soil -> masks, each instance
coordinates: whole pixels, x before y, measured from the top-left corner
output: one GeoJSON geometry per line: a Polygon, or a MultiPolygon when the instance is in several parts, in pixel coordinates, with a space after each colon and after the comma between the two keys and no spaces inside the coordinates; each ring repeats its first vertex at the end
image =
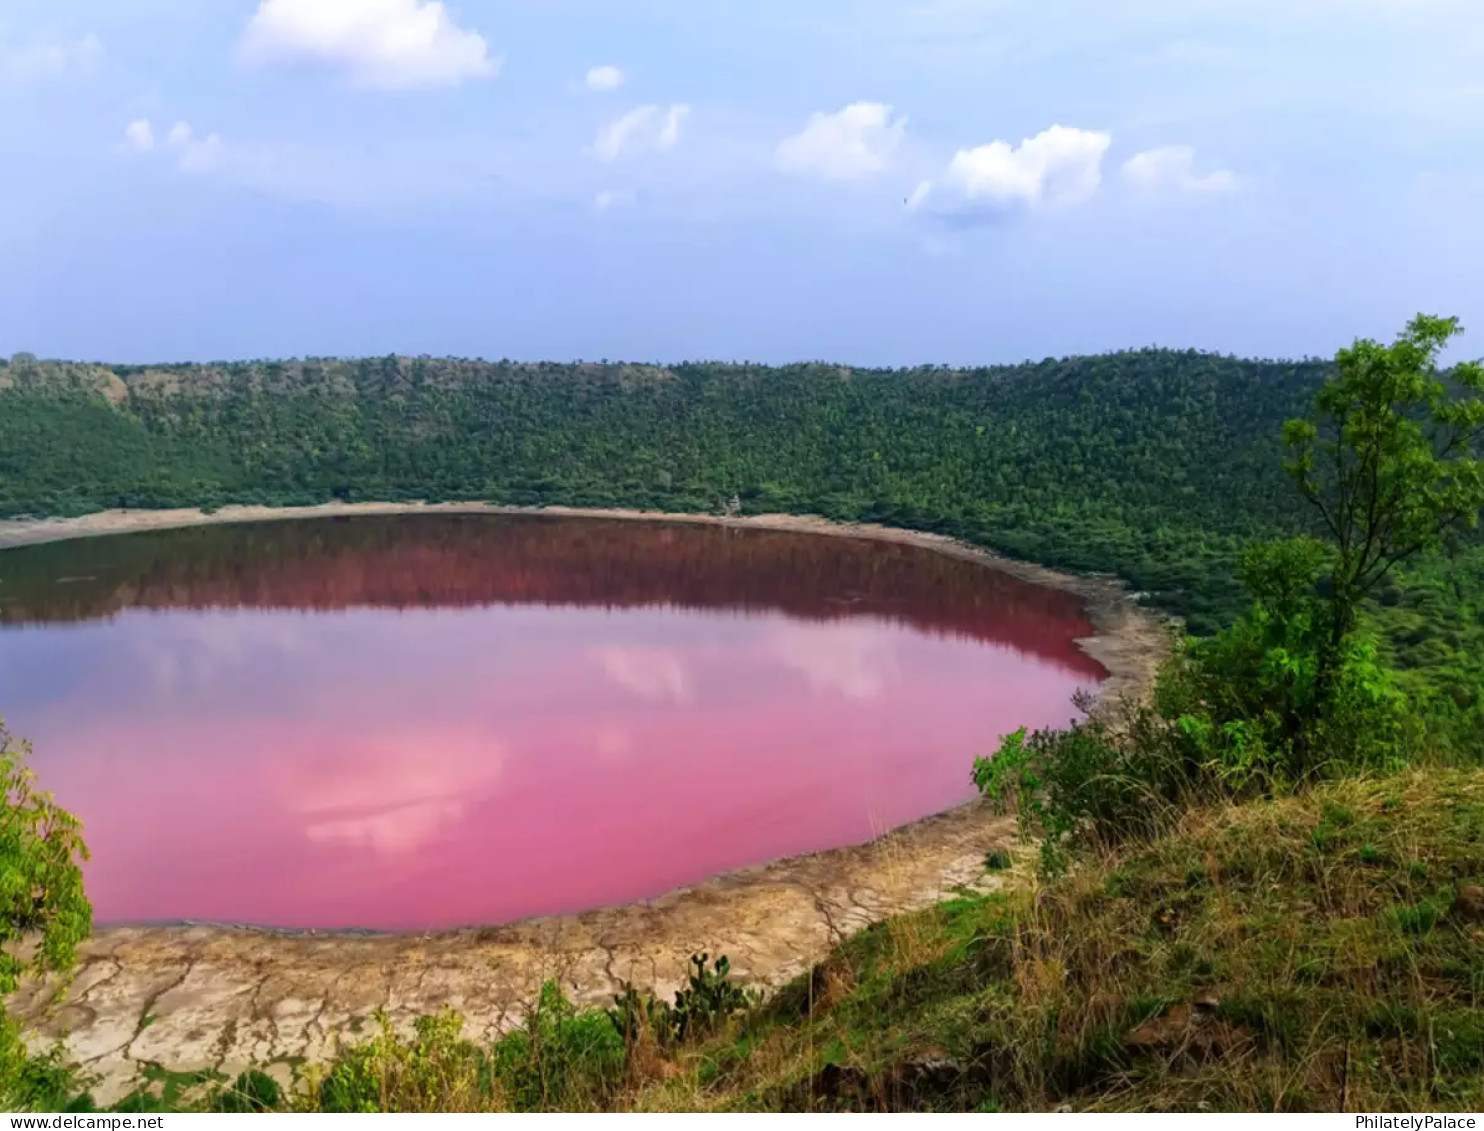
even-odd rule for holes
{"type": "MultiPolygon", "coordinates": [[[[869,924],[967,890],[985,892],[1013,881],[1019,870],[986,872],[985,855],[998,848],[1026,857],[1012,820],[977,802],[892,832],[875,842],[738,871],[648,902],[495,927],[422,936],[291,932],[213,925],[101,929],[81,948],[71,986],[30,981],[6,1004],[35,1046],[63,1038],[71,1057],[94,1079],[93,1094],[100,1105],[115,1102],[146,1081],[146,1073],[216,1071],[230,1077],[250,1066],[265,1067],[286,1084],[332,1057],[337,1046],[369,1031],[375,1011],[384,1009],[399,1029],[447,1004],[465,1014],[467,1035],[485,1040],[518,1024],[545,980],[557,979],[578,1005],[607,1006],[624,981],[668,997],[680,986],[691,953],[728,954],[736,979],[759,988],[776,988],[809,969],[842,939],[869,924]]],[[[544,507],[553,516],[713,523],[902,542],[983,563],[1034,583],[1071,592],[1083,599],[1096,634],[1078,644],[1110,673],[1099,694],[1103,704],[1146,695],[1172,640],[1167,622],[1132,599],[1114,578],[1075,576],[1004,558],[942,536],[800,516],[721,517],[544,507]]],[[[0,522],[0,547],[201,524],[390,513],[533,513],[530,509],[468,504],[367,504],[296,508],[230,507],[208,514],[192,510],[103,512],[78,518],[0,522]]]]}

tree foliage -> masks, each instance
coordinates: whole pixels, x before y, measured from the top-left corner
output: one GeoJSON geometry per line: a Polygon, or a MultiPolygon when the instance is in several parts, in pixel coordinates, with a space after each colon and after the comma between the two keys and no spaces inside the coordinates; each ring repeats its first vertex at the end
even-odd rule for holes
{"type": "Polygon", "coordinates": [[[40,791],[27,764],[29,745],[12,737],[0,721],[0,788],[4,789],[0,811],[0,945],[0,996],[14,991],[22,974],[29,968],[41,973],[71,971],[77,945],[91,930],[91,909],[84,892],[80,863],[88,858],[77,819],[58,806],[50,794],[40,791]],[[33,956],[25,961],[14,953],[11,945],[33,939],[36,944],[33,956]]]}
{"type": "Polygon", "coordinates": [[[1418,315],[1391,347],[1364,338],[1336,355],[1336,374],[1316,393],[1312,417],[1288,421],[1283,434],[1292,456],[1286,468],[1321,519],[1335,557],[1328,573],[1329,632],[1334,646],[1354,629],[1361,603],[1399,564],[1424,551],[1439,547],[1449,534],[1477,527],[1484,491],[1484,368],[1474,361],[1456,366],[1445,380],[1437,371],[1437,356],[1451,338],[1462,332],[1457,319],[1418,315]]]}
{"type": "MultiPolygon", "coordinates": [[[[87,857],[78,821],[37,788],[33,774],[27,766],[28,745],[12,737],[0,721],[0,905],[0,998],[12,993],[27,970],[40,974],[71,972],[77,946],[91,931],[91,908],[83,888],[81,864],[87,857]]],[[[61,1067],[55,1056],[30,1057],[13,1022],[0,1016],[0,1106],[31,1106],[38,1090],[55,1091],[61,1067]]]]}
{"type": "MultiPolygon", "coordinates": [[[[1043,861],[1050,871],[1065,865],[1069,844],[1154,834],[1191,801],[1247,797],[1302,787],[1319,778],[1401,765],[1420,750],[1423,728],[1373,639],[1361,629],[1360,608],[1400,563],[1420,553],[1440,548],[1451,533],[1476,527],[1484,493],[1478,449],[1484,434],[1484,369],[1465,363],[1445,381],[1435,371],[1436,354],[1459,329],[1455,320],[1418,316],[1391,348],[1364,340],[1339,352],[1335,372],[1315,394],[1312,418],[1288,423],[1283,433],[1293,453],[1286,468],[1322,520],[1323,538],[1297,537],[1253,544],[1238,569],[1251,605],[1234,623],[1209,638],[1186,641],[1161,674],[1152,705],[1130,707],[1120,726],[1098,717],[1062,731],[1010,735],[993,758],[977,760],[973,779],[986,796],[1016,804],[1023,823],[1043,838],[1043,861]]],[[[1484,754],[1476,733],[1467,739],[1476,758],[1484,754]]]]}

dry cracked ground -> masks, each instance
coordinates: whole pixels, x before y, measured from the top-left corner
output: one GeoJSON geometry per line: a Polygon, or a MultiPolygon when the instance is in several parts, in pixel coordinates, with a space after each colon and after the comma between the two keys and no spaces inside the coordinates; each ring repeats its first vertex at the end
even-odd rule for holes
{"type": "MultiPolygon", "coordinates": [[[[734,873],[650,902],[494,928],[415,936],[288,933],[212,926],[115,928],[101,931],[84,945],[70,987],[28,983],[7,1004],[36,1045],[60,1039],[89,1075],[99,1104],[115,1103],[153,1075],[211,1070],[230,1076],[250,1066],[263,1067],[285,1084],[330,1058],[340,1043],[354,1040],[381,1008],[398,1028],[449,1005],[463,1012],[469,1036],[487,1039],[518,1024],[544,981],[556,978],[579,1006],[607,1006],[624,981],[668,997],[681,985],[691,953],[727,954],[738,981],[763,989],[779,986],[811,967],[844,937],[889,915],[924,907],[960,891],[989,891],[1005,881],[984,868],[987,851],[1015,846],[1014,822],[977,803],[908,826],[876,842],[734,873]]],[[[1077,578],[1001,559],[942,537],[789,516],[764,516],[736,523],[914,543],[976,561],[1083,597],[1097,634],[1079,644],[1109,670],[1102,700],[1145,694],[1170,643],[1166,625],[1131,601],[1110,579],[1077,578]]],[[[113,513],[84,519],[5,525],[0,545],[200,521],[281,517],[265,508],[231,508],[227,515],[113,513]]],[[[368,505],[340,510],[377,512],[420,508],[368,505]]]]}

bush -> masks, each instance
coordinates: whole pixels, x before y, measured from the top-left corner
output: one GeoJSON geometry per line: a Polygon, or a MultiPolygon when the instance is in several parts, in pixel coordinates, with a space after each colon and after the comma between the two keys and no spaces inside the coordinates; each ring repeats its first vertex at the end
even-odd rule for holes
{"type": "Polygon", "coordinates": [[[28,1053],[15,1021],[0,1016],[0,1110],[23,1111],[81,1112],[94,1110],[92,1098],[85,1091],[76,1068],[67,1063],[64,1049],[59,1043],[39,1054],[28,1053]]]}
{"type": "Polygon", "coordinates": [[[1047,873],[1063,870],[1076,846],[1108,846],[1130,838],[1149,839],[1163,832],[1181,809],[1203,801],[1271,796],[1343,774],[1400,768],[1420,750],[1424,730],[1371,643],[1354,633],[1334,634],[1333,609],[1321,590],[1331,551],[1316,541],[1293,539],[1252,547],[1243,559],[1242,578],[1254,601],[1246,614],[1213,638],[1185,640],[1158,674],[1151,706],[1124,704],[1120,715],[1095,714],[1090,700],[1078,700],[1090,718],[1065,730],[1008,735],[993,758],[976,759],[972,777],[983,794],[1018,811],[1024,832],[1042,837],[1042,866],[1047,873]]]}
{"type": "Polygon", "coordinates": [[[567,1110],[596,1106],[622,1082],[626,1061],[626,1046],[603,1010],[576,1010],[555,982],[544,984],[536,1007],[528,1016],[523,1027],[502,1038],[493,1048],[492,1070],[513,1111],[537,1111],[560,1107],[567,1110]]]}
{"type": "Polygon", "coordinates": [[[1064,870],[1075,847],[1103,846],[1134,838],[1150,839],[1164,829],[1173,815],[1211,787],[1199,766],[1190,763],[1188,745],[1152,708],[1127,706],[1116,724],[1095,715],[1064,730],[1045,730],[1028,735],[1025,727],[1006,737],[993,757],[976,759],[972,778],[984,796],[1017,812],[1025,835],[1041,837],[1042,871],[1050,875],[1064,870]]]}
{"type": "Polygon", "coordinates": [[[349,1048],[339,1056],[319,1085],[317,1096],[320,1111],[341,1113],[408,1112],[458,1112],[493,1110],[487,1058],[477,1046],[461,1037],[463,1018],[451,1009],[417,1020],[411,1040],[397,1037],[384,1010],[376,1015],[379,1033],[369,1041],[349,1048]]]}
{"type": "Polygon", "coordinates": [[[239,1074],[231,1086],[220,1094],[213,1105],[214,1111],[222,1113],[256,1113],[276,1110],[282,1102],[282,1095],[278,1083],[265,1073],[254,1070],[239,1074]]]}
{"type": "Polygon", "coordinates": [[[1235,794],[1286,789],[1337,773],[1400,766],[1418,744],[1419,731],[1390,672],[1379,663],[1374,644],[1351,633],[1332,644],[1333,610],[1319,590],[1329,554],[1327,547],[1305,540],[1291,540],[1252,547],[1243,561],[1243,580],[1255,600],[1249,612],[1213,638],[1191,642],[1162,679],[1156,698],[1163,715],[1177,724],[1192,749],[1192,760],[1212,766],[1235,794]]]}
{"type": "MultiPolygon", "coordinates": [[[[78,821],[38,788],[27,764],[29,745],[12,738],[0,720],[0,1000],[16,990],[23,974],[71,973],[77,946],[91,930],[91,909],[84,892],[80,863],[87,858],[78,821]],[[35,941],[34,954],[27,962],[15,953],[14,946],[28,939],[35,941]]],[[[37,1056],[29,1055],[14,1022],[0,1013],[0,1107],[12,1110],[53,1109],[68,1105],[77,1089],[58,1048],[37,1056]]]]}
{"type": "Polygon", "coordinates": [[[719,957],[708,967],[709,954],[703,953],[691,956],[687,984],[676,992],[674,1004],[670,1005],[647,994],[640,994],[628,983],[623,983],[623,992],[615,997],[615,1006],[608,1011],[609,1020],[629,1049],[647,1034],[665,1046],[712,1033],[723,1020],[757,1003],[757,995],[729,981],[730,963],[726,956],[719,957]]]}

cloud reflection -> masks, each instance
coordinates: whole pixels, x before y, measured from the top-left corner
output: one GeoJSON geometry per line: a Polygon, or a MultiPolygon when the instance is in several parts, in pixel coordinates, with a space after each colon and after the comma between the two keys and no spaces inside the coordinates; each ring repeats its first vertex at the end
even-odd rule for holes
{"type": "Polygon", "coordinates": [[[681,652],[674,649],[609,647],[590,651],[590,657],[612,681],[638,697],[651,702],[685,704],[691,700],[692,684],[689,667],[681,652]]]}
{"type": "Polygon", "coordinates": [[[302,656],[313,646],[308,634],[297,620],[279,616],[226,615],[210,618],[157,617],[150,634],[143,637],[138,657],[141,668],[147,675],[150,688],[163,698],[201,690],[235,678],[237,672],[302,656]]]}
{"type": "Polygon", "coordinates": [[[368,849],[386,857],[410,854],[446,833],[461,821],[470,803],[490,796],[501,774],[505,753],[501,741],[479,730],[432,730],[409,735],[384,737],[364,742],[332,762],[296,759],[290,804],[304,822],[305,836],[313,843],[368,849]],[[317,766],[313,776],[296,772],[302,766],[317,766]]]}
{"type": "Polygon", "coordinates": [[[838,694],[850,700],[868,700],[880,697],[899,669],[888,630],[869,624],[842,623],[823,626],[788,623],[778,626],[770,635],[766,647],[773,659],[803,676],[815,691],[838,694]]]}

